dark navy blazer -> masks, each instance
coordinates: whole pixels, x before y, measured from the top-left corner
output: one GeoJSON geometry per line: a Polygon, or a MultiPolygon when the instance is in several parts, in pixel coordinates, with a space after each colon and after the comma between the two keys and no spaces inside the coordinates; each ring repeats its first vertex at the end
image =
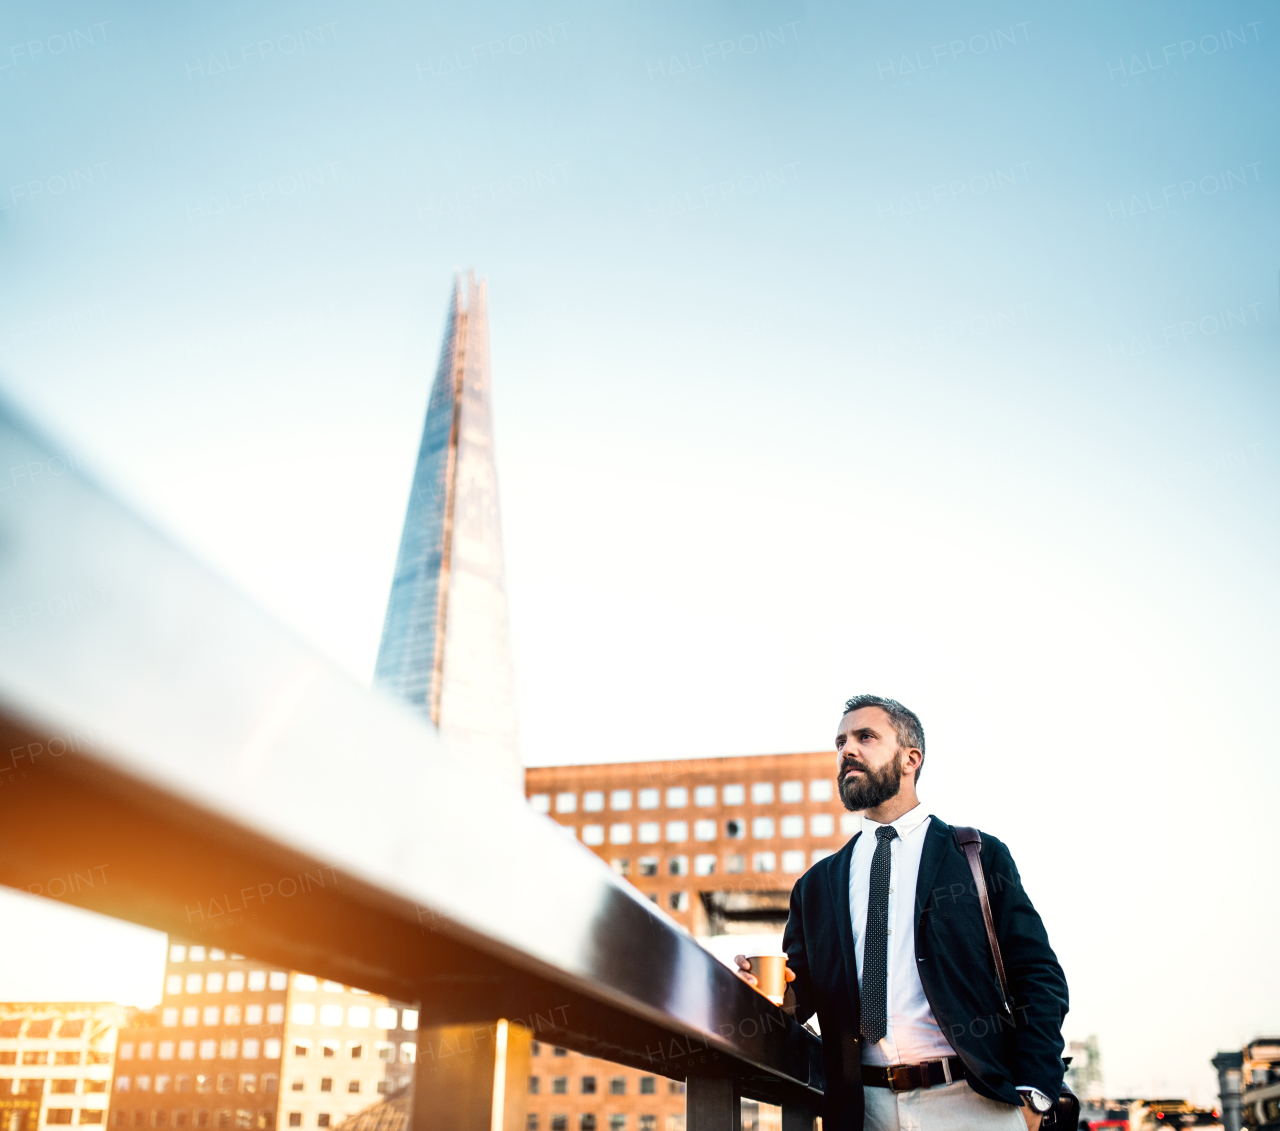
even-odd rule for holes
{"type": "MultiPolygon", "coordinates": [[[[968,1069],[970,1086],[982,1096],[1019,1106],[1017,1086],[1030,1085],[1056,1098],[1063,1078],[1061,1025],[1068,1008],[1067,982],[1005,844],[983,833],[981,856],[1014,1010],[1012,1019],[1004,1011],[973,876],[951,826],[934,816],[928,827],[917,879],[914,948],[921,981],[936,1021],[968,1069]]],[[[822,1031],[826,1077],[824,1126],[832,1131],[861,1131],[863,1120],[858,980],[849,899],[849,876],[855,836],[838,852],[812,866],[794,886],[783,945],[796,978],[792,985],[799,1022],[817,1013],[822,1031]]]]}

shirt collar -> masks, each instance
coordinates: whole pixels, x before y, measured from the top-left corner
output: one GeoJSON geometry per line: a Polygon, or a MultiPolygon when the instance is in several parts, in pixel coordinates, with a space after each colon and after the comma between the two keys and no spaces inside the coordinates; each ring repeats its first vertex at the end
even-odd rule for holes
{"type": "MultiPolygon", "coordinates": [[[[900,839],[908,836],[920,826],[929,816],[923,805],[919,804],[891,823],[897,832],[900,839]]],[[[871,840],[875,839],[876,830],[884,826],[879,823],[863,815],[863,830],[868,833],[871,840]]]]}

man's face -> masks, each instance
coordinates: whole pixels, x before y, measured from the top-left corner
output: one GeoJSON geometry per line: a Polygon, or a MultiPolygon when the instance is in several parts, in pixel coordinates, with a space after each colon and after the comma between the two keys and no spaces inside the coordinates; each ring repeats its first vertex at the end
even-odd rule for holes
{"type": "Polygon", "coordinates": [[[847,809],[855,812],[873,808],[895,797],[901,789],[903,774],[903,751],[899,746],[889,715],[880,707],[865,707],[844,715],[836,737],[838,760],[838,787],[842,801],[847,809]]]}

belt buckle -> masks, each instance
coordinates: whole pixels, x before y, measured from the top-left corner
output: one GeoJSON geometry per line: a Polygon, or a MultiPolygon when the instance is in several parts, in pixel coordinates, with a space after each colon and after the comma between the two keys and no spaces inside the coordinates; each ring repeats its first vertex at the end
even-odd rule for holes
{"type": "Polygon", "coordinates": [[[949,1062],[949,1058],[944,1057],[920,1063],[920,1068],[925,1080],[926,1086],[930,1087],[934,1086],[932,1071],[932,1066],[936,1064],[940,1066],[943,1079],[942,1084],[947,1085],[953,1083],[949,1062]]]}
{"type": "Polygon", "coordinates": [[[910,1069],[911,1065],[901,1064],[892,1066],[888,1069],[888,1081],[891,1092],[896,1093],[912,1089],[910,1069]]]}

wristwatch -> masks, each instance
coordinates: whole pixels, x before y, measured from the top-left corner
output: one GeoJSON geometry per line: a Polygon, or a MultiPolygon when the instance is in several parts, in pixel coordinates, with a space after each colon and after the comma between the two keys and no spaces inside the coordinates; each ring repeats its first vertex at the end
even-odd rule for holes
{"type": "Polygon", "coordinates": [[[1039,1114],[1044,1115],[1052,1108],[1053,1104],[1049,1097],[1034,1087],[1018,1087],[1018,1091],[1024,1098],[1026,1104],[1039,1114]]]}

